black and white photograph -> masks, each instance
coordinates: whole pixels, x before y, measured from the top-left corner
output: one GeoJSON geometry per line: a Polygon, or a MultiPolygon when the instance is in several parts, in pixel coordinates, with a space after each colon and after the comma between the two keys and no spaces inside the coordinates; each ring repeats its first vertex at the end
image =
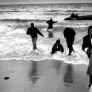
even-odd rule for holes
{"type": "Polygon", "coordinates": [[[0,0],[0,92],[92,92],[92,0],[0,0]]]}

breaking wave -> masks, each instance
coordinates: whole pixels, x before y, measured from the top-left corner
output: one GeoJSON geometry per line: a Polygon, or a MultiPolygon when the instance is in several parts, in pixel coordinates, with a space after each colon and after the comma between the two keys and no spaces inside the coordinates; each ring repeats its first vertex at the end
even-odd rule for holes
{"type": "Polygon", "coordinates": [[[21,50],[24,48],[20,48],[20,50],[13,51],[15,50],[11,51],[7,51],[7,50],[3,52],[3,54],[2,56],[0,52],[0,60],[31,60],[38,61],[51,59],[65,61],[63,62],[74,64],[83,64],[88,65],[88,61],[89,61],[86,54],[79,48],[78,47],[76,44],[74,47],[75,52],[71,54],[73,55],[69,56],[68,55],[68,50],[67,50],[63,53],[57,52],[56,54],[52,55],[50,53],[51,50],[47,46],[43,45],[38,46],[41,48],[35,51],[34,50],[33,52],[31,47],[28,51],[27,49],[21,50]],[[48,48],[42,49],[45,47],[46,47],[48,48]]]}

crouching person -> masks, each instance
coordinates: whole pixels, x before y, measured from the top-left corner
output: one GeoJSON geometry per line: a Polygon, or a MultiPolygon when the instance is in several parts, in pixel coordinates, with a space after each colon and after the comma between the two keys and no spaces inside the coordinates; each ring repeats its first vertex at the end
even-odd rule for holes
{"type": "Polygon", "coordinates": [[[64,52],[64,49],[60,42],[59,38],[55,43],[52,48],[51,54],[53,54],[57,52],[58,51],[62,52],[60,53],[64,52]]]}

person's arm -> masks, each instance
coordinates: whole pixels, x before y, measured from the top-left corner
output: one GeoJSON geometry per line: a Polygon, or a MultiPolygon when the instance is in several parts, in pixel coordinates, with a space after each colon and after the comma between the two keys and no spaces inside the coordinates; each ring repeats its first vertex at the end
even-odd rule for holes
{"type": "Polygon", "coordinates": [[[83,51],[87,50],[86,47],[87,49],[86,43],[87,45],[85,37],[83,37],[83,41],[82,48],[83,51]]]}
{"type": "Polygon", "coordinates": [[[30,35],[30,29],[28,27],[26,34],[29,35],[30,35]]]}
{"type": "Polygon", "coordinates": [[[48,24],[51,22],[48,20],[45,22],[48,24]]]}
{"type": "Polygon", "coordinates": [[[55,49],[56,45],[55,43],[52,48],[51,55],[55,53],[55,49]]]}
{"type": "Polygon", "coordinates": [[[61,51],[64,52],[64,49],[62,45],[60,44],[61,51]]]}
{"type": "Polygon", "coordinates": [[[63,32],[64,38],[67,38],[67,35],[66,37],[67,33],[65,29],[63,32]]]}
{"type": "Polygon", "coordinates": [[[59,21],[53,21],[53,23],[57,23],[59,21]]]}
{"type": "Polygon", "coordinates": [[[36,28],[38,34],[42,36],[43,37],[45,36],[36,28]]]}
{"type": "Polygon", "coordinates": [[[76,33],[73,29],[73,36],[77,35],[76,34],[76,33]]]}

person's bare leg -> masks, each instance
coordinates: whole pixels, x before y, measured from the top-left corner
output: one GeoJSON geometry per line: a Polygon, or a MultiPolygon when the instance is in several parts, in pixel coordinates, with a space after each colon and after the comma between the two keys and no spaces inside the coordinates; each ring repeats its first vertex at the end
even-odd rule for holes
{"type": "Polygon", "coordinates": [[[33,38],[32,37],[33,49],[34,50],[38,49],[37,48],[36,41],[37,41],[37,37],[33,38]]]}
{"type": "Polygon", "coordinates": [[[33,50],[36,50],[37,48],[36,43],[33,43],[33,50]]]}

